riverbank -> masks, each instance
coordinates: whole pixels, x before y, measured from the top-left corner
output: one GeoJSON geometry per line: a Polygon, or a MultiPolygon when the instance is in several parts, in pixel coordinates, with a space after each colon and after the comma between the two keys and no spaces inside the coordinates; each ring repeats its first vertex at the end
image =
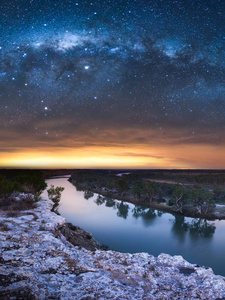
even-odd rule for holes
{"type": "Polygon", "coordinates": [[[196,218],[202,218],[210,220],[221,219],[225,219],[225,192],[224,182],[225,174],[212,174],[209,172],[200,175],[188,174],[184,175],[179,169],[175,174],[172,170],[165,173],[163,170],[140,170],[121,173],[111,170],[77,170],[69,179],[78,189],[86,192],[85,197],[89,197],[88,192],[94,192],[100,194],[112,199],[116,199],[131,203],[135,205],[139,205],[172,213],[177,213],[184,216],[196,218]],[[223,205],[219,207],[218,204],[223,205]]]}
{"type": "MultiPolygon", "coordinates": [[[[139,201],[135,199],[130,196],[123,196],[120,194],[115,192],[113,198],[125,202],[131,203],[135,205],[142,206],[159,210],[166,212],[178,214],[188,217],[197,218],[201,218],[209,220],[214,220],[218,219],[221,220],[225,219],[225,205],[216,205],[215,210],[206,214],[197,212],[192,210],[191,206],[190,209],[184,208],[182,212],[178,211],[176,207],[174,206],[169,206],[165,203],[148,202],[139,201]]],[[[112,193],[101,189],[90,188],[88,191],[99,194],[100,195],[106,197],[112,198],[112,193]]],[[[75,186],[77,185],[71,179],[71,183],[75,186]]]]}
{"type": "MultiPolygon", "coordinates": [[[[180,256],[171,256],[163,253],[157,257],[144,253],[130,254],[113,251],[93,250],[87,250],[82,245],[73,246],[61,232],[67,220],[51,212],[52,202],[42,198],[33,209],[18,212],[15,216],[7,216],[7,212],[0,211],[1,232],[0,261],[1,266],[0,277],[0,299],[7,299],[13,298],[18,299],[118,299],[222,299],[225,295],[225,284],[224,277],[214,275],[211,269],[197,266],[189,263],[180,256]]],[[[91,241],[93,237],[89,235],[85,241],[91,241]]]]}

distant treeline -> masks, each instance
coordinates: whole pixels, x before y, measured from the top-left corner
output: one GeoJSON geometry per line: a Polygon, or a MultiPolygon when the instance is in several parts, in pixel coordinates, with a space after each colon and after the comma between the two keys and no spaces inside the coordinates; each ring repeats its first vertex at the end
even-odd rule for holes
{"type": "Polygon", "coordinates": [[[174,183],[189,183],[195,185],[199,184],[210,185],[225,185],[225,171],[214,171],[214,172],[209,170],[207,174],[205,170],[199,175],[200,171],[189,171],[189,172],[182,170],[157,170],[131,170],[133,171],[125,170],[124,171],[118,170],[77,170],[73,173],[72,178],[80,182],[88,181],[90,185],[95,182],[98,186],[98,182],[107,186],[112,184],[112,181],[116,182],[120,178],[117,174],[126,174],[126,179],[129,183],[139,180],[159,180],[166,181],[174,181],[174,183]]]}
{"type": "Polygon", "coordinates": [[[79,190],[86,191],[86,195],[88,195],[87,191],[94,191],[109,197],[115,198],[127,201],[132,200],[144,205],[152,203],[164,204],[168,207],[174,207],[175,211],[182,213],[185,211],[199,215],[206,215],[213,212],[215,208],[215,203],[225,203],[225,188],[224,184],[225,178],[225,174],[197,174],[195,175],[164,172],[155,172],[143,170],[117,173],[119,171],[111,170],[77,170],[72,176],[70,180],[77,188],[79,190]]]}
{"type": "Polygon", "coordinates": [[[220,171],[218,174],[218,171],[209,171],[209,173],[206,173],[206,171],[200,171],[203,173],[199,174],[201,172],[199,171],[189,171],[189,172],[181,170],[179,171],[170,170],[164,171],[158,171],[141,170],[137,171],[134,171],[130,174],[130,178],[134,178],[132,179],[135,180],[141,177],[142,178],[156,179],[172,181],[176,181],[182,183],[204,184],[221,185],[225,184],[225,171],[220,171]]]}

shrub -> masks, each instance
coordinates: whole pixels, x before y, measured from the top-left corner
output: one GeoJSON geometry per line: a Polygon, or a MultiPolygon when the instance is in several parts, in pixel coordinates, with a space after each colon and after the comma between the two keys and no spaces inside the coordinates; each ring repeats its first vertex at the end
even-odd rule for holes
{"type": "Polygon", "coordinates": [[[44,180],[42,172],[39,170],[22,170],[24,171],[20,173],[15,177],[15,181],[19,183],[21,185],[19,186],[24,186],[27,191],[34,192],[41,191],[45,189],[46,188],[46,184],[44,180]]]}
{"type": "Polygon", "coordinates": [[[160,199],[157,199],[157,203],[166,203],[166,200],[162,198],[158,198],[160,199]]]}
{"type": "Polygon", "coordinates": [[[38,192],[34,194],[34,201],[36,202],[40,201],[41,197],[40,194],[41,196],[41,192],[38,192]]]}
{"type": "Polygon", "coordinates": [[[176,202],[175,199],[171,199],[168,201],[168,205],[171,206],[175,205],[176,202]]]}
{"type": "Polygon", "coordinates": [[[34,202],[33,197],[31,194],[27,194],[15,196],[15,194],[10,194],[12,195],[5,195],[0,198],[0,204],[1,210],[6,211],[19,211],[32,209],[34,206],[34,202]]]}
{"type": "Polygon", "coordinates": [[[18,183],[16,182],[11,181],[4,177],[0,177],[0,193],[1,195],[10,194],[14,192],[15,191],[22,191],[22,189],[18,183]]]}
{"type": "Polygon", "coordinates": [[[43,173],[39,170],[0,170],[0,196],[13,193],[14,191],[23,192],[30,192],[35,193],[43,190],[46,188],[46,184],[44,180],[43,173]]]}
{"type": "Polygon", "coordinates": [[[52,186],[47,190],[49,199],[53,201],[54,203],[53,208],[52,206],[52,211],[59,215],[59,213],[57,209],[58,206],[60,201],[61,195],[61,194],[64,189],[63,187],[56,187],[55,189],[54,185],[50,185],[52,186]]]}
{"type": "Polygon", "coordinates": [[[55,204],[59,204],[59,203],[61,196],[61,192],[65,189],[62,187],[56,187],[55,189],[54,185],[50,185],[52,186],[47,190],[49,199],[53,201],[55,204]]]}

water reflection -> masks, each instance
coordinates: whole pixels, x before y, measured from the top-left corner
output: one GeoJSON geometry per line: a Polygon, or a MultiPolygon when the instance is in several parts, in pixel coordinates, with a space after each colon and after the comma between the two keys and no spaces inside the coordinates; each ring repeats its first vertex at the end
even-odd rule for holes
{"type": "Polygon", "coordinates": [[[216,228],[215,224],[210,222],[205,219],[197,218],[199,219],[193,219],[192,221],[188,222],[183,215],[176,215],[178,214],[174,215],[174,219],[173,223],[172,230],[175,236],[177,236],[180,242],[184,242],[186,236],[188,232],[189,234],[191,239],[197,239],[200,237],[208,238],[212,238],[212,237],[215,232],[216,228]]]}
{"type": "Polygon", "coordinates": [[[173,255],[181,255],[187,260],[193,263],[212,267],[215,273],[220,274],[225,276],[225,263],[224,259],[225,243],[224,232],[225,234],[225,221],[209,221],[202,219],[195,219],[176,214],[172,214],[141,206],[135,206],[132,204],[116,200],[86,191],[79,191],[69,182],[65,179],[56,178],[48,181],[48,185],[63,186],[65,189],[62,194],[61,205],[59,209],[60,214],[70,222],[92,233],[94,238],[103,244],[107,244],[111,248],[123,252],[128,252],[132,253],[141,252],[147,252],[157,257],[161,253],[167,253],[173,255]]]}
{"type": "Polygon", "coordinates": [[[162,216],[164,212],[162,211],[157,211],[158,218],[159,217],[161,217],[162,216]]]}
{"type": "Polygon", "coordinates": [[[185,222],[185,217],[182,215],[180,215],[176,214],[175,216],[174,214],[174,219],[172,229],[173,234],[177,237],[180,242],[183,243],[185,240],[186,235],[189,228],[188,224],[189,223],[185,222]]]}
{"type": "Polygon", "coordinates": [[[198,238],[198,236],[202,236],[204,237],[211,238],[215,232],[216,228],[215,224],[213,223],[210,224],[207,220],[199,218],[200,219],[193,220],[190,226],[190,233],[192,238],[198,238]]]}
{"type": "MultiPolygon", "coordinates": [[[[94,202],[95,203],[99,206],[105,204],[106,207],[117,209],[117,216],[122,218],[127,219],[130,207],[129,208],[129,204],[115,200],[109,197],[101,196],[103,195],[98,195],[94,202]]],[[[137,219],[137,218],[141,217],[146,225],[149,225],[153,222],[151,222],[157,215],[160,216],[164,213],[160,211],[156,211],[155,209],[143,207],[144,206],[139,206],[135,205],[133,209],[131,210],[132,214],[133,217],[137,219]]],[[[93,197],[95,195],[94,194],[91,196],[88,191],[85,191],[84,194],[85,199],[89,199],[93,197]]]]}
{"type": "Polygon", "coordinates": [[[116,207],[116,203],[115,202],[112,198],[106,197],[104,198],[106,199],[105,206],[107,207],[111,207],[115,208],[116,207]]]}
{"type": "Polygon", "coordinates": [[[105,203],[105,198],[100,195],[98,195],[96,200],[93,201],[99,206],[105,203]]]}
{"type": "Polygon", "coordinates": [[[85,191],[84,193],[84,197],[87,201],[90,197],[91,199],[94,195],[94,193],[90,191],[85,191]]]}
{"type": "Polygon", "coordinates": [[[113,199],[109,197],[101,196],[103,195],[98,195],[94,202],[95,203],[99,206],[105,204],[106,207],[113,208],[117,209],[117,216],[126,219],[128,215],[129,209],[129,205],[124,203],[123,201],[121,202],[117,202],[113,199]]]}
{"type": "MultiPolygon", "coordinates": [[[[174,219],[172,229],[173,233],[178,237],[180,242],[184,241],[186,233],[189,232],[192,239],[197,238],[200,236],[210,238],[215,233],[216,227],[214,223],[210,223],[205,219],[198,218],[191,221],[191,223],[187,221],[183,215],[174,214],[174,219]]],[[[115,200],[109,197],[101,196],[103,195],[98,195],[94,202],[99,206],[105,204],[106,207],[117,209],[117,216],[122,218],[127,219],[130,207],[129,208],[129,204],[115,200]]],[[[150,226],[156,217],[161,217],[164,212],[142,206],[135,205],[131,211],[133,217],[137,219],[142,218],[144,226],[150,226]]],[[[84,198],[88,200],[94,197],[94,193],[88,191],[84,191],[84,198]]]]}
{"type": "Polygon", "coordinates": [[[124,202],[120,202],[122,203],[117,203],[116,208],[118,209],[117,214],[118,217],[121,217],[125,219],[127,218],[129,209],[129,205],[128,204],[124,204],[124,202]]]}
{"type": "Polygon", "coordinates": [[[132,210],[133,217],[137,218],[141,217],[145,226],[150,226],[153,222],[157,215],[156,216],[156,211],[154,209],[142,207],[143,206],[135,206],[132,210]]]}

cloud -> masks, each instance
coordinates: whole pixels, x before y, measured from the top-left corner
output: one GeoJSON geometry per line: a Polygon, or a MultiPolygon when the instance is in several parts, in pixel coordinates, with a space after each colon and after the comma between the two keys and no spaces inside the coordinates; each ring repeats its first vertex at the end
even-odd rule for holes
{"type": "MultiPolygon", "coordinates": [[[[34,1],[25,5],[29,8],[26,17],[19,18],[20,11],[12,5],[4,5],[0,11],[0,22],[2,26],[0,52],[1,56],[0,67],[0,146],[4,149],[27,149],[32,146],[36,149],[53,148],[83,149],[87,147],[115,147],[122,148],[128,146],[132,149],[157,147],[217,145],[223,148],[225,127],[225,104],[224,99],[225,87],[223,79],[224,63],[224,43],[222,28],[223,5],[221,1],[213,5],[208,2],[199,4],[202,10],[193,10],[187,2],[162,4],[156,1],[148,5],[130,1],[129,6],[125,0],[120,6],[115,2],[102,9],[100,2],[90,6],[81,1],[78,6],[71,2],[69,6],[61,1],[59,5],[51,7],[50,2],[39,11],[39,5],[34,1]],[[208,17],[207,22],[210,26],[206,25],[205,13],[208,17]]],[[[144,150],[137,154],[134,150],[135,159],[165,159],[166,155],[144,150]]],[[[124,159],[128,159],[132,151],[127,150],[122,152],[124,159]]]]}
{"type": "Polygon", "coordinates": [[[144,153],[127,152],[126,152],[123,153],[121,153],[117,155],[124,156],[139,157],[144,157],[155,158],[160,159],[164,158],[163,156],[150,154],[144,153]]]}

